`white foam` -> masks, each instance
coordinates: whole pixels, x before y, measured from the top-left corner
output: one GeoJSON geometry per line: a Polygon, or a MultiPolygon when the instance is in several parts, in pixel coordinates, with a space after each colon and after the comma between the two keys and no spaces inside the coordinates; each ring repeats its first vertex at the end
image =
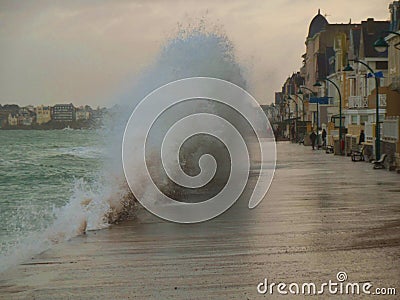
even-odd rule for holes
{"type": "Polygon", "coordinates": [[[123,175],[121,157],[121,148],[123,132],[127,120],[136,104],[151,91],[166,83],[183,78],[197,76],[208,76],[227,80],[245,88],[246,83],[243,78],[241,68],[235,61],[233,53],[233,45],[223,33],[208,30],[201,19],[198,25],[189,26],[189,30],[181,28],[177,35],[166,42],[155,61],[133,84],[129,90],[123,93],[119,106],[113,108],[112,117],[108,119],[99,134],[107,141],[106,149],[87,148],[81,147],[56,149],[59,153],[79,156],[84,158],[101,156],[105,157],[104,166],[95,184],[89,184],[80,179],[75,181],[73,194],[66,205],[60,208],[49,208],[55,220],[41,230],[20,235],[0,256],[0,272],[25,260],[47,249],[56,243],[62,242],[82,233],[86,230],[94,230],[101,229],[118,220],[132,210],[132,200],[123,175]]]}

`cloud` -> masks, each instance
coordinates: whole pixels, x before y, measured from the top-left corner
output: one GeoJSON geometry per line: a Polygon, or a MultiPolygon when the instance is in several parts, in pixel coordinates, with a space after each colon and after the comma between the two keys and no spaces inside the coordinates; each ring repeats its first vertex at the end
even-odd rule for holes
{"type": "Polygon", "coordinates": [[[304,42],[310,21],[320,7],[330,21],[347,23],[351,17],[354,22],[371,17],[378,19],[389,19],[388,5],[392,1],[372,0],[367,2],[362,0],[347,1],[341,0],[327,0],[323,2],[315,0],[269,1],[247,1],[243,0],[225,1],[206,0],[201,2],[192,0],[153,1],[1,1],[0,9],[0,103],[16,102],[20,104],[52,104],[60,102],[72,102],[77,104],[112,105],[125,87],[154,59],[163,43],[177,31],[178,23],[186,24],[203,16],[211,23],[221,26],[235,45],[238,59],[247,66],[251,91],[259,101],[268,103],[273,101],[274,91],[279,90],[285,78],[301,66],[301,55],[305,52],[304,42]]]}

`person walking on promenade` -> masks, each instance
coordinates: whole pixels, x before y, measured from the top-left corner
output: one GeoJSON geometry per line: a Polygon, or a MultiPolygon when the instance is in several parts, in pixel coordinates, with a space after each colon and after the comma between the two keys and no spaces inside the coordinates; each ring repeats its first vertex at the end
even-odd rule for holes
{"type": "Polygon", "coordinates": [[[360,145],[365,142],[365,135],[364,130],[361,130],[359,140],[359,145],[360,145]]]}
{"type": "Polygon", "coordinates": [[[293,124],[291,127],[291,138],[292,142],[295,141],[295,136],[296,134],[295,127],[293,124]]]}
{"type": "Polygon", "coordinates": [[[312,133],[310,135],[311,142],[312,146],[312,150],[315,150],[315,144],[317,136],[315,132],[313,130],[312,133]]]}
{"type": "Polygon", "coordinates": [[[326,139],[327,133],[325,129],[322,130],[322,135],[323,147],[326,147],[326,139]]]}

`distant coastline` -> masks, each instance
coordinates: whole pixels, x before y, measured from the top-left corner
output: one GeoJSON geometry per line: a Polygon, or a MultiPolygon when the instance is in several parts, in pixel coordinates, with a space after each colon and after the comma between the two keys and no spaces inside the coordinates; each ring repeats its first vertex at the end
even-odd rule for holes
{"type": "Polygon", "coordinates": [[[57,104],[53,106],[48,106],[40,105],[35,107],[31,105],[24,107],[20,107],[15,104],[10,104],[0,105],[0,130],[53,130],[69,128],[74,129],[93,129],[101,127],[103,123],[103,119],[111,112],[108,109],[99,107],[94,109],[87,105],[78,107],[76,107],[71,103],[67,104],[57,104]]]}
{"type": "Polygon", "coordinates": [[[7,125],[0,127],[0,130],[52,130],[75,129],[96,129],[102,126],[102,122],[95,122],[91,120],[87,121],[77,121],[67,122],[51,121],[47,123],[42,124],[22,125],[17,125],[13,126],[7,125]]]}

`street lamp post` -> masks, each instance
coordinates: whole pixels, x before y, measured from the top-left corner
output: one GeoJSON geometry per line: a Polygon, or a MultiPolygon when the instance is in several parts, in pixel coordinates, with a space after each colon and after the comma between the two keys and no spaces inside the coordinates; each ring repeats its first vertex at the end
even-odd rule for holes
{"type": "MultiPolygon", "coordinates": [[[[376,153],[375,152],[377,162],[380,158],[380,134],[379,113],[379,78],[375,75],[374,78],[375,78],[376,94],[376,120],[375,133],[376,139],[375,143],[376,153]]],[[[366,63],[357,59],[353,59],[348,61],[353,61],[357,63],[359,63],[363,65],[373,74],[375,74],[375,73],[373,69],[366,63]]],[[[343,70],[346,71],[353,71],[353,68],[349,65],[343,70]]]]}
{"type": "Polygon", "coordinates": [[[301,89],[304,89],[309,91],[311,96],[314,96],[315,98],[316,95],[314,91],[309,88],[308,88],[305,86],[300,86],[301,89]]]}
{"type": "Polygon", "coordinates": [[[290,99],[291,99],[289,95],[287,98],[288,113],[288,119],[290,123],[291,114],[290,107],[290,99]]]}
{"type": "MultiPolygon", "coordinates": [[[[295,100],[289,96],[288,99],[293,101],[295,105],[295,124],[294,122],[295,128],[295,134],[296,142],[298,139],[298,124],[297,124],[299,116],[298,117],[299,113],[298,101],[295,100]]],[[[300,97],[298,95],[300,94],[296,94],[298,100],[300,97]]],[[[302,99],[303,109],[304,112],[304,104],[302,99]]]]}
{"type": "MultiPolygon", "coordinates": [[[[318,142],[319,134],[319,109],[318,100],[317,102],[317,140],[318,142]]],[[[305,86],[300,86],[301,89],[305,89],[309,91],[311,96],[316,96],[315,92],[309,88],[305,86]]],[[[317,149],[319,148],[317,144],[317,149]]]]}
{"type": "Polygon", "coordinates": [[[299,139],[298,128],[298,123],[297,123],[299,118],[300,118],[300,121],[303,122],[305,121],[304,104],[304,100],[303,96],[301,98],[300,95],[303,95],[303,94],[300,88],[298,92],[296,95],[298,100],[297,99],[296,106],[296,138],[297,142],[299,139]],[[301,112],[300,117],[298,116],[299,114],[299,110],[298,101],[300,100],[302,105],[301,108],[301,112]]]}
{"type": "MultiPolygon", "coordinates": [[[[297,125],[297,121],[299,117],[299,106],[297,102],[300,100],[297,100],[298,101],[294,101],[294,103],[296,106],[296,119],[294,121],[294,132],[296,136],[295,135],[296,140],[296,144],[298,139],[299,139],[297,129],[298,128],[297,125]]],[[[298,99],[298,97],[296,98],[298,99]]]]}
{"type": "Polygon", "coordinates": [[[301,97],[303,98],[300,98],[300,95],[304,95],[303,94],[301,90],[302,89],[300,89],[297,95],[298,95],[298,99],[299,97],[302,103],[302,113],[301,120],[304,121],[305,121],[304,105],[304,96],[301,97]]]}
{"type": "MultiPolygon", "coordinates": [[[[310,89],[305,86],[301,86],[298,88],[308,90],[310,93],[310,95],[315,96],[316,96],[315,92],[314,91],[310,89]]],[[[303,111],[304,113],[304,97],[303,99],[303,111]]],[[[304,118],[304,114],[303,113],[303,118],[304,118]]]]}
{"type": "Polygon", "coordinates": [[[285,100],[288,110],[288,116],[286,124],[286,126],[289,126],[289,132],[288,130],[289,140],[291,137],[291,114],[292,114],[290,106],[290,100],[293,100],[290,96],[289,94],[286,98],[286,102],[285,100]]]}
{"type": "MultiPolygon", "coordinates": [[[[293,100],[293,101],[295,105],[295,120],[294,124],[295,132],[295,136],[292,138],[295,138],[297,142],[297,127],[298,111],[298,105],[296,101],[297,100],[295,100],[289,96],[289,99],[293,100]]],[[[291,132],[290,133],[291,135],[291,132]]]]}
{"type": "MultiPolygon", "coordinates": [[[[319,103],[318,98],[316,102],[317,106],[317,142],[319,138],[319,103]]],[[[313,86],[316,87],[320,87],[322,86],[320,82],[319,84],[318,80],[313,86]]],[[[319,148],[318,146],[317,148],[319,148]]],[[[318,145],[319,147],[319,144],[318,145]]]]}
{"type": "Polygon", "coordinates": [[[336,89],[338,91],[339,99],[339,116],[340,120],[339,121],[339,141],[340,155],[342,155],[342,98],[341,93],[339,88],[335,82],[327,78],[322,79],[326,81],[327,81],[333,84],[333,85],[336,89]]]}
{"type": "Polygon", "coordinates": [[[284,136],[286,129],[286,124],[288,119],[290,116],[290,111],[289,113],[289,117],[288,116],[288,112],[287,108],[288,104],[288,99],[286,95],[284,95],[281,104],[281,122],[282,127],[281,131],[283,137],[284,136]]]}

